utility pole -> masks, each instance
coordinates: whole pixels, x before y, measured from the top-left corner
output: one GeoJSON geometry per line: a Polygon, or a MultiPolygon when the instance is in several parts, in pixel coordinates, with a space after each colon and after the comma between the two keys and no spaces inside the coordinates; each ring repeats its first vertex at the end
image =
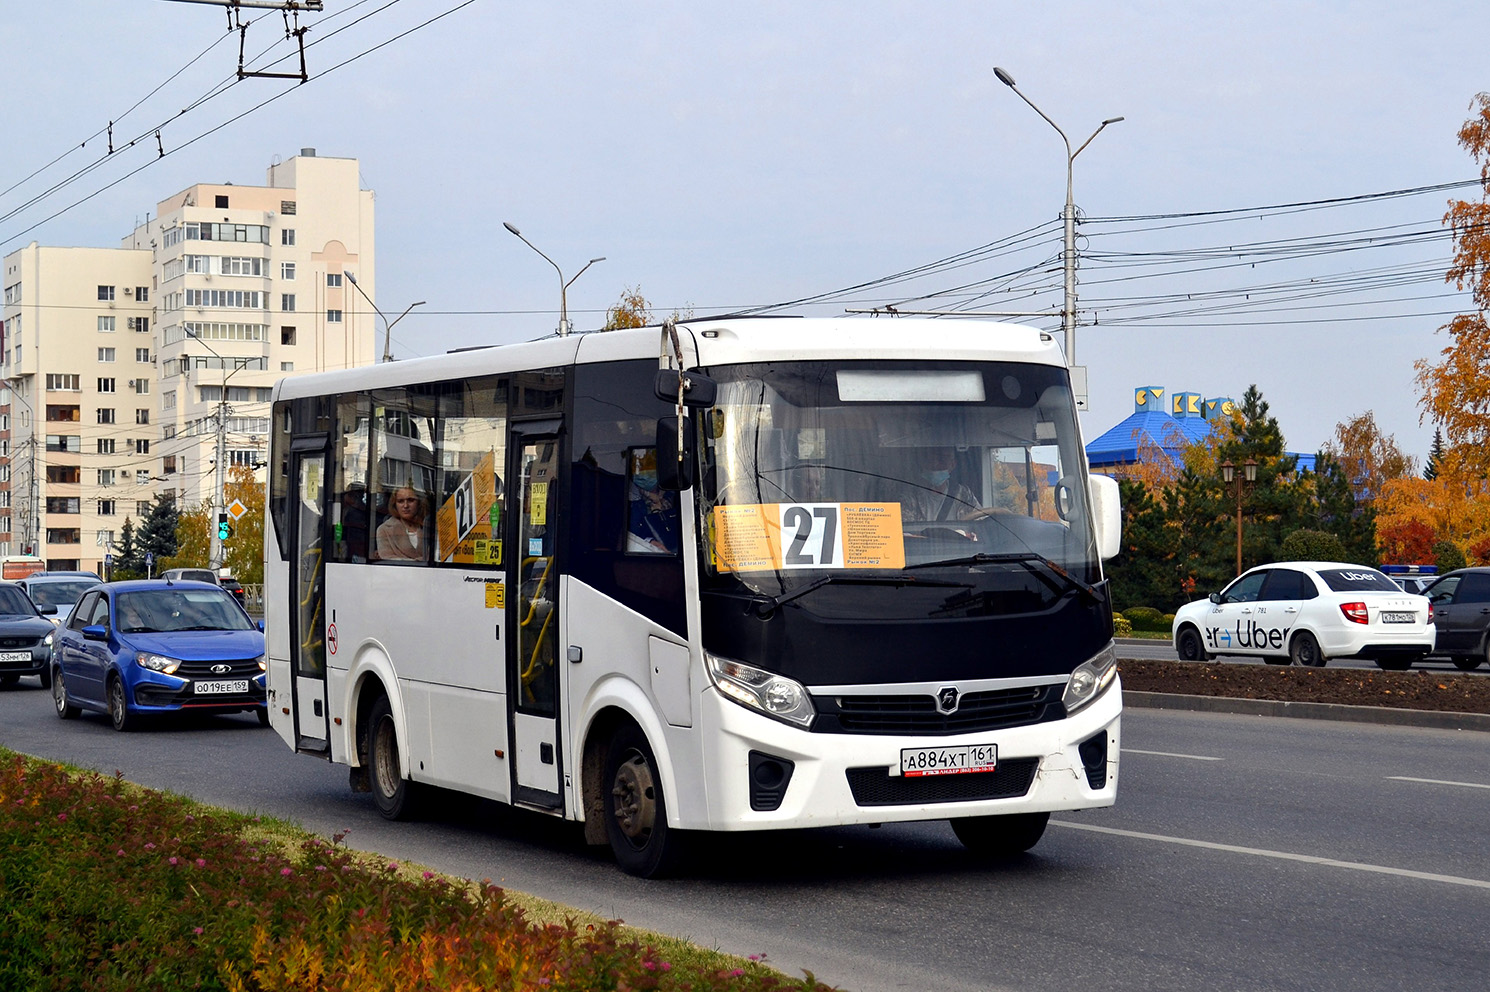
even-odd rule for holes
{"type": "MultiPolygon", "coordinates": [[[[17,400],[26,407],[29,430],[28,435],[22,443],[28,450],[28,477],[24,507],[25,512],[22,539],[23,550],[29,548],[25,553],[36,554],[40,549],[40,525],[38,495],[36,425],[34,410],[28,400],[20,394],[18,387],[26,381],[21,375],[4,380],[11,399],[12,417],[15,413],[14,404],[17,400]]],[[[10,463],[14,466],[15,460],[13,455],[10,463]]]]}
{"type": "Polygon", "coordinates": [[[232,375],[244,367],[240,362],[230,373],[224,358],[196,332],[188,330],[186,336],[207,348],[217,358],[224,373],[217,413],[216,438],[215,478],[214,491],[207,502],[210,531],[209,567],[215,570],[221,567],[225,556],[217,518],[221,508],[226,506],[225,495],[226,473],[226,448],[229,407],[228,402],[228,383],[232,375]]]}
{"type": "Polygon", "coordinates": [[[1063,248],[1063,261],[1064,277],[1062,322],[1064,334],[1064,346],[1068,367],[1076,367],[1075,345],[1076,313],[1076,279],[1077,255],[1075,238],[1076,210],[1073,193],[1074,160],[1106,126],[1125,120],[1120,116],[1107,119],[1073,152],[1069,138],[1057,124],[1018,89],[1012,76],[1002,68],[995,67],[993,71],[998,79],[1011,89],[1062,137],[1067,153],[1066,199],[1062,214],[1064,231],[1063,248]]]}

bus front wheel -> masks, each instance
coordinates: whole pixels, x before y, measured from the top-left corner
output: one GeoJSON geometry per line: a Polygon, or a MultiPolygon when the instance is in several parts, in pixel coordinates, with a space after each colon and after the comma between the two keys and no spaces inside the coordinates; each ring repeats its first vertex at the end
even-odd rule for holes
{"type": "Polygon", "coordinates": [[[1010,857],[1026,852],[1037,844],[1043,835],[1049,818],[1049,812],[956,818],[950,821],[953,829],[960,842],[973,853],[985,857],[1010,857]]]}
{"type": "Polygon", "coordinates": [[[654,755],[641,729],[629,723],[617,729],[607,752],[602,783],[605,825],[608,839],[620,868],[631,875],[647,878],[663,876],[676,867],[680,858],[682,837],[667,825],[667,810],[660,775],[654,755]]]}
{"type": "Polygon", "coordinates": [[[415,784],[405,779],[401,767],[396,726],[388,697],[379,697],[369,713],[369,727],[365,760],[374,801],[382,815],[389,820],[409,819],[413,813],[415,784]]]}

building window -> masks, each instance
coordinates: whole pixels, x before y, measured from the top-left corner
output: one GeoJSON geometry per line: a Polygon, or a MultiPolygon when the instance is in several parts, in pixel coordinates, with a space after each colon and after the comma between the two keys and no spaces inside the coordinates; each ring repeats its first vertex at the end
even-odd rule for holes
{"type": "Polygon", "coordinates": [[[296,215],[297,202],[292,200],[283,200],[281,203],[280,213],[286,215],[296,215]]]}
{"type": "Polygon", "coordinates": [[[113,301],[115,298],[115,287],[112,285],[97,285],[97,299],[100,301],[113,301]]]}
{"type": "Polygon", "coordinates": [[[296,342],[296,328],[292,326],[281,326],[281,344],[285,346],[293,346],[296,342]]]}
{"type": "Polygon", "coordinates": [[[81,482],[81,470],[79,466],[69,466],[47,465],[46,470],[47,483],[56,484],[76,484],[81,482]]]}
{"type": "Polygon", "coordinates": [[[283,280],[292,281],[296,278],[296,262],[281,262],[281,277],[283,280]]]}
{"type": "Polygon", "coordinates": [[[98,454],[114,454],[116,450],[116,443],[114,438],[100,438],[96,440],[98,454]]]}
{"type": "Polygon", "coordinates": [[[215,195],[215,209],[229,209],[229,197],[226,195],[215,195]]]}
{"type": "Polygon", "coordinates": [[[232,449],[228,451],[228,465],[254,468],[257,461],[257,452],[250,449],[232,449]]]}
{"type": "Polygon", "coordinates": [[[136,424],[141,425],[148,425],[150,422],[150,410],[146,408],[137,408],[136,415],[136,424]]]}
{"type": "Polygon", "coordinates": [[[135,483],[141,485],[147,485],[151,480],[150,471],[147,469],[141,469],[135,471],[135,483]]]}
{"type": "Polygon", "coordinates": [[[116,329],[116,317],[109,315],[100,315],[97,319],[97,330],[100,332],[113,333],[116,329]]]}
{"type": "Polygon", "coordinates": [[[46,407],[45,417],[47,422],[76,422],[80,420],[80,407],[75,405],[50,405],[46,407]]]}
{"type": "Polygon", "coordinates": [[[280,363],[280,368],[282,372],[292,372],[294,369],[294,363],[291,361],[285,361],[280,363]]]}
{"type": "Polygon", "coordinates": [[[116,469],[97,469],[97,484],[100,486],[111,487],[115,485],[116,473],[116,469]]]}
{"type": "Polygon", "coordinates": [[[46,512],[60,514],[80,514],[80,497],[46,497],[46,512]]]}
{"type": "Polygon", "coordinates": [[[110,378],[101,378],[97,379],[97,391],[101,393],[112,393],[116,392],[116,378],[108,377],[110,378]]]}
{"type": "Polygon", "coordinates": [[[133,443],[136,453],[141,454],[149,454],[150,442],[148,439],[135,439],[133,443]]]}
{"type": "Polygon", "coordinates": [[[258,309],[268,305],[269,295],[258,291],[236,290],[221,290],[187,289],[185,293],[185,306],[200,308],[217,308],[258,309]]]}
{"type": "Polygon", "coordinates": [[[146,317],[131,317],[127,318],[127,328],[142,333],[148,333],[150,329],[150,318],[146,317]]]}
{"type": "Polygon", "coordinates": [[[80,391],[80,376],[76,374],[61,374],[47,373],[46,378],[46,389],[50,391],[80,391]]]}
{"type": "Polygon", "coordinates": [[[102,424],[116,424],[115,416],[116,412],[114,408],[98,408],[97,413],[97,423],[102,424]]]}
{"type": "Polygon", "coordinates": [[[149,348],[136,348],[136,361],[142,363],[148,363],[151,361],[150,350],[149,348]]]}
{"type": "Polygon", "coordinates": [[[342,322],[342,311],[338,309],[328,309],[326,318],[328,323],[338,323],[342,322]]]}
{"type": "Polygon", "coordinates": [[[281,230],[281,242],[282,246],[294,246],[296,243],[295,229],[286,228],[281,230]]]}
{"type": "Polygon", "coordinates": [[[150,381],[147,377],[131,380],[131,387],[139,394],[148,394],[150,390],[150,381]]]}
{"type": "Polygon", "coordinates": [[[342,287],[342,275],[339,273],[327,273],[326,284],[329,287],[342,287]]]}
{"type": "Polygon", "coordinates": [[[97,516],[112,516],[116,515],[116,501],[112,499],[101,499],[97,501],[97,516]]]}
{"type": "Polygon", "coordinates": [[[141,518],[146,517],[150,514],[152,507],[151,501],[144,500],[136,501],[136,516],[141,518]]]}
{"type": "Polygon", "coordinates": [[[258,276],[263,275],[263,259],[256,257],[223,256],[220,260],[220,270],[222,275],[235,275],[258,276]]]}
{"type": "Polygon", "coordinates": [[[177,470],[177,460],[175,455],[169,455],[162,458],[162,464],[163,474],[174,474],[177,470]]]}
{"type": "Polygon", "coordinates": [[[45,448],[49,452],[81,453],[81,435],[47,435],[45,439],[45,448]]]}
{"type": "Polygon", "coordinates": [[[175,390],[169,390],[162,394],[162,405],[164,410],[172,410],[176,408],[177,402],[177,395],[175,390]]]}
{"type": "Polygon", "coordinates": [[[115,362],[116,349],[112,348],[97,348],[98,362],[109,363],[115,362]]]}
{"type": "Polygon", "coordinates": [[[137,286],[135,289],[135,297],[137,302],[148,302],[149,298],[149,287],[145,286],[137,286]]]}
{"type": "Polygon", "coordinates": [[[281,294],[281,308],[283,312],[294,312],[296,309],[296,299],[295,294],[281,294]]]}
{"type": "Polygon", "coordinates": [[[46,539],[49,544],[81,544],[81,530],[77,528],[46,528],[46,539]]]}

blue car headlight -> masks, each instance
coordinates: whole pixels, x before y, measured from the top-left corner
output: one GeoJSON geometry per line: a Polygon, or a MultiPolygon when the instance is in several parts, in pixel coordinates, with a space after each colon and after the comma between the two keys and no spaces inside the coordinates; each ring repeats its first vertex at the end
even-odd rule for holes
{"type": "Polygon", "coordinates": [[[173,674],[181,663],[180,660],[152,653],[141,652],[136,657],[136,663],[142,667],[152,671],[167,674],[173,674]]]}
{"type": "Polygon", "coordinates": [[[267,671],[267,654],[262,654],[255,659],[260,671],[267,671]]]}

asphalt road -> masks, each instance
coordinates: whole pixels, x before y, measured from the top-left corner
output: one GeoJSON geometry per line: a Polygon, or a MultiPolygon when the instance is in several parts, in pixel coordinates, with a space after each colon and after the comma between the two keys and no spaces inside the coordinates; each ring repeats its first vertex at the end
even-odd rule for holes
{"type": "Polygon", "coordinates": [[[74,763],[218,804],[288,818],[325,835],[348,829],[347,844],[463,876],[481,878],[741,954],[762,953],[788,973],[810,968],[820,978],[856,992],[939,990],[1482,990],[1490,960],[1490,734],[1134,709],[1125,715],[1120,798],[1115,809],[1057,816],[1035,852],[1004,865],[980,865],[966,855],[944,823],[715,838],[692,877],[649,883],[620,874],[603,849],[586,849],[574,828],[484,802],[451,799],[427,822],[391,824],[378,817],[368,796],[348,792],[345,769],[293,753],[250,717],[164,722],[130,734],[116,734],[100,716],[62,723],[32,679],[0,694],[0,743],[15,750],[74,763]]]}

